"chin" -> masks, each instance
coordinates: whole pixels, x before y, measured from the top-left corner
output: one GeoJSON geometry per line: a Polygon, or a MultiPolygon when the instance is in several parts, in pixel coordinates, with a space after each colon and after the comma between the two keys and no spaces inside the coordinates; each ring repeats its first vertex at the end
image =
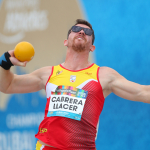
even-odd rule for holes
{"type": "Polygon", "coordinates": [[[72,46],[73,50],[77,52],[81,52],[85,51],[85,45],[81,44],[77,45],[74,45],[72,46]]]}
{"type": "Polygon", "coordinates": [[[81,52],[85,51],[86,47],[86,41],[79,41],[74,38],[72,45],[73,50],[77,52],[81,52]]]}

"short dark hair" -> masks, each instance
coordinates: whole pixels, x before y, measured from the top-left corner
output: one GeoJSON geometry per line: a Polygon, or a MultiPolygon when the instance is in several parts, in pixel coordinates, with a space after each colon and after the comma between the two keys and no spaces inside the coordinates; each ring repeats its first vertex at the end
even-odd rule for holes
{"type": "MultiPolygon", "coordinates": [[[[74,25],[74,26],[78,24],[83,24],[89,26],[87,27],[91,27],[89,28],[93,31],[92,38],[93,36],[92,41],[92,45],[94,42],[95,38],[94,31],[91,24],[87,21],[82,19],[77,19],[75,24],[74,25]]],[[[68,39],[68,37],[71,32],[71,27],[68,32],[67,37],[68,39]]]]}

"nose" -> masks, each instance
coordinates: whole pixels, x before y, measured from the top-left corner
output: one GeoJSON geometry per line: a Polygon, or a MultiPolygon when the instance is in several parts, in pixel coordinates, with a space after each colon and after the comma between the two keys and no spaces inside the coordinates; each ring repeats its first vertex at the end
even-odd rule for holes
{"type": "Polygon", "coordinates": [[[79,34],[85,35],[85,33],[83,29],[80,31],[79,30],[79,34]]]}

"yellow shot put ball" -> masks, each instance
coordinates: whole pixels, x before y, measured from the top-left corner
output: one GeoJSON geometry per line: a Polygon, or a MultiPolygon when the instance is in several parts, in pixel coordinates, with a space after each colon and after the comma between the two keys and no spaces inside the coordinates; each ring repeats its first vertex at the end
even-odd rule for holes
{"type": "Polygon", "coordinates": [[[14,54],[17,59],[22,62],[26,61],[30,61],[33,57],[35,53],[34,48],[29,42],[21,42],[17,44],[14,50],[14,54]]]}

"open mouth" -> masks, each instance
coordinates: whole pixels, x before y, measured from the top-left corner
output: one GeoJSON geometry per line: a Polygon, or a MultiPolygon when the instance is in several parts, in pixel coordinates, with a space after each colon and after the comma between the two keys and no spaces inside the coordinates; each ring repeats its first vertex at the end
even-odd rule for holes
{"type": "Polygon", "coordinates": [[[83,41],[83,39],[79,37],[78,39],[82,39],[83,41]]]}
{"type": "Polygon", "coordinates": [[[84,40],[86,39],[83,37],[79,36],[75,39],[84,40]]]}

